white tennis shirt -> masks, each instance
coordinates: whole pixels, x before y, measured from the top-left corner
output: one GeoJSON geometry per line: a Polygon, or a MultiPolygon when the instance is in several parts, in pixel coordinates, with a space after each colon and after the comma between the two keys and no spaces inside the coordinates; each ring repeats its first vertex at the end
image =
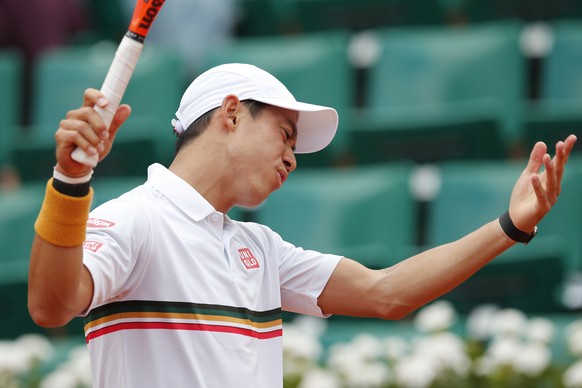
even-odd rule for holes
{"type": "Polygon", "coordinates": [[[94,279],[94,295],[85,318],[85,334],[91,358],[94,388],[173,387],[222,388],[236,387],[263,388],[282,387],[282,333],[281,310],[322,316],[317,299],[341,257],[301,249],[288,243],[267,227],[257,224],[234,221],[216,210],[192,187],[161,165],[155,164],[148,168],[148,179],[145,184],[91,211],[84,248],[84,263],[94,279]]]}

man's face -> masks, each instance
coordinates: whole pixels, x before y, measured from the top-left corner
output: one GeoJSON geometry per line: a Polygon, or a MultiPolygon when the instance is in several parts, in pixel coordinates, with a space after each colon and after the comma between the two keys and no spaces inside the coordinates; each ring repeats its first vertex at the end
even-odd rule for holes
{"type": "Polygon", "coordinates": [[[233,134],[234,141],[229,144],[229,150],[234,164],[238,204],[245,206],[257,206],[271,193],[281,187],[288,176],[296,167],[296,159],[293,151],[295,146],[297,135],[296,127],[298,118],[297,112],[268,105],[253,118],[244,103],[240,114],[237,118],[237,127],[233,134]]]}

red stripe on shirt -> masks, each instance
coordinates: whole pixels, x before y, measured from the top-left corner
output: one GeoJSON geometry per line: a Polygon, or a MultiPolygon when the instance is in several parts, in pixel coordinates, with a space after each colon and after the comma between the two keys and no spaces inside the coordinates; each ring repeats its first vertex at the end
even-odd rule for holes
{"type": "Polygon", "coordinates": [[[101,336],[123,330],[147,330],[151,329],[205,331],[227,333],[237,334],[255,338],[260,340],[273,338],[282,336],[282,329],[279,329],[267,332],[257,332],[252,330],[236,327],[217,325],[198,324],[188,323],[156,322],[126,322],[112,325],[93,331],[86,336],[86,344],[92,340],[101,336]]]}

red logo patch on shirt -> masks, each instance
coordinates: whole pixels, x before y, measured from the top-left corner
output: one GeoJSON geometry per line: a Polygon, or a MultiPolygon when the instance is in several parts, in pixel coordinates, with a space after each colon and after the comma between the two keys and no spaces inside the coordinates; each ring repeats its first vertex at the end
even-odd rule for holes
{"type": "Polygon", "coordinates": [[[102,243],[96,241],[90,240],[88,240],[83,243],[83,248],[89,250],[93,252],[97,252],[103,245],[102,243]]]}
{"type": "Polygon", "coordinates": [[[243,264],[246,268],[247,269],[252,269],[259,268],[259,263],[252,252],[249,248],[240,248],[242,249],[238,249],[239,255],[240,258],[243,264]]]}
{"type": "Polygon", "coordinates": [[[97,218],[89,218],[87,222],[87,227],[90,228],[109,228],[114,226],[116,224],[113,222],[97,218]]]}

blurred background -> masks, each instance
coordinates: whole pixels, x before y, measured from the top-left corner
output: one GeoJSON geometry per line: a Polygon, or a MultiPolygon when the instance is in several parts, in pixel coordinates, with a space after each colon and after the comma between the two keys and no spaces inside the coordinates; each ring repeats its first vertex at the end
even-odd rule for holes
{"type": "MultiPolygon", "coordinates": [[[[266,223],[295,245],[349,256],[372,268],[384,268],[426,248],[454,240],[506,211],[511,188],[524,166],[530,149],[537,140],[546,141],[552,153],[555,143],[572,133],[582,138],[582,0],[502,0],[173,0],[159,12],[123,101],[133,106],[133,115],[119,133],[110,156],[96,168],[94,207],[145,181],[147,165],[157,161],[168,166],[174,154],[174,137],[170,123],[185,87],[201,72],[223,62],[251,62],[277,76],[299,100],[336,107],[341,120],[335,141],[321,153],[298,156],[298,168],[282,188],[257,209],[234,208],[229,214],[235,219],[266,223]]],[[[66,327],[50,331],[38,327],[30,320],[26,306],[28,254],[46,183],[54,164],[54,132],[67,111],[80,106],[85,88],[100,87],[131,16],[135,0],[1,0],[0,5],[0,337],[9,342],[29,333],[40,334],[65,347],[83,342],[82,321],[76,320],[66,327]]],[[[461,322],[477,307],[485,303],[547,318],[562,328],[581,317],[582,298],[582,147],[577,143],[564,177],[562,197],[541,225],[539,235],[527,246],[513,247],[456,290],[443,297],[458,312],[461,322]]],[[[325,348],[363,333],[409,335],[413,317],[397,322],[331,317],[321,341],[325,348]]]]}

